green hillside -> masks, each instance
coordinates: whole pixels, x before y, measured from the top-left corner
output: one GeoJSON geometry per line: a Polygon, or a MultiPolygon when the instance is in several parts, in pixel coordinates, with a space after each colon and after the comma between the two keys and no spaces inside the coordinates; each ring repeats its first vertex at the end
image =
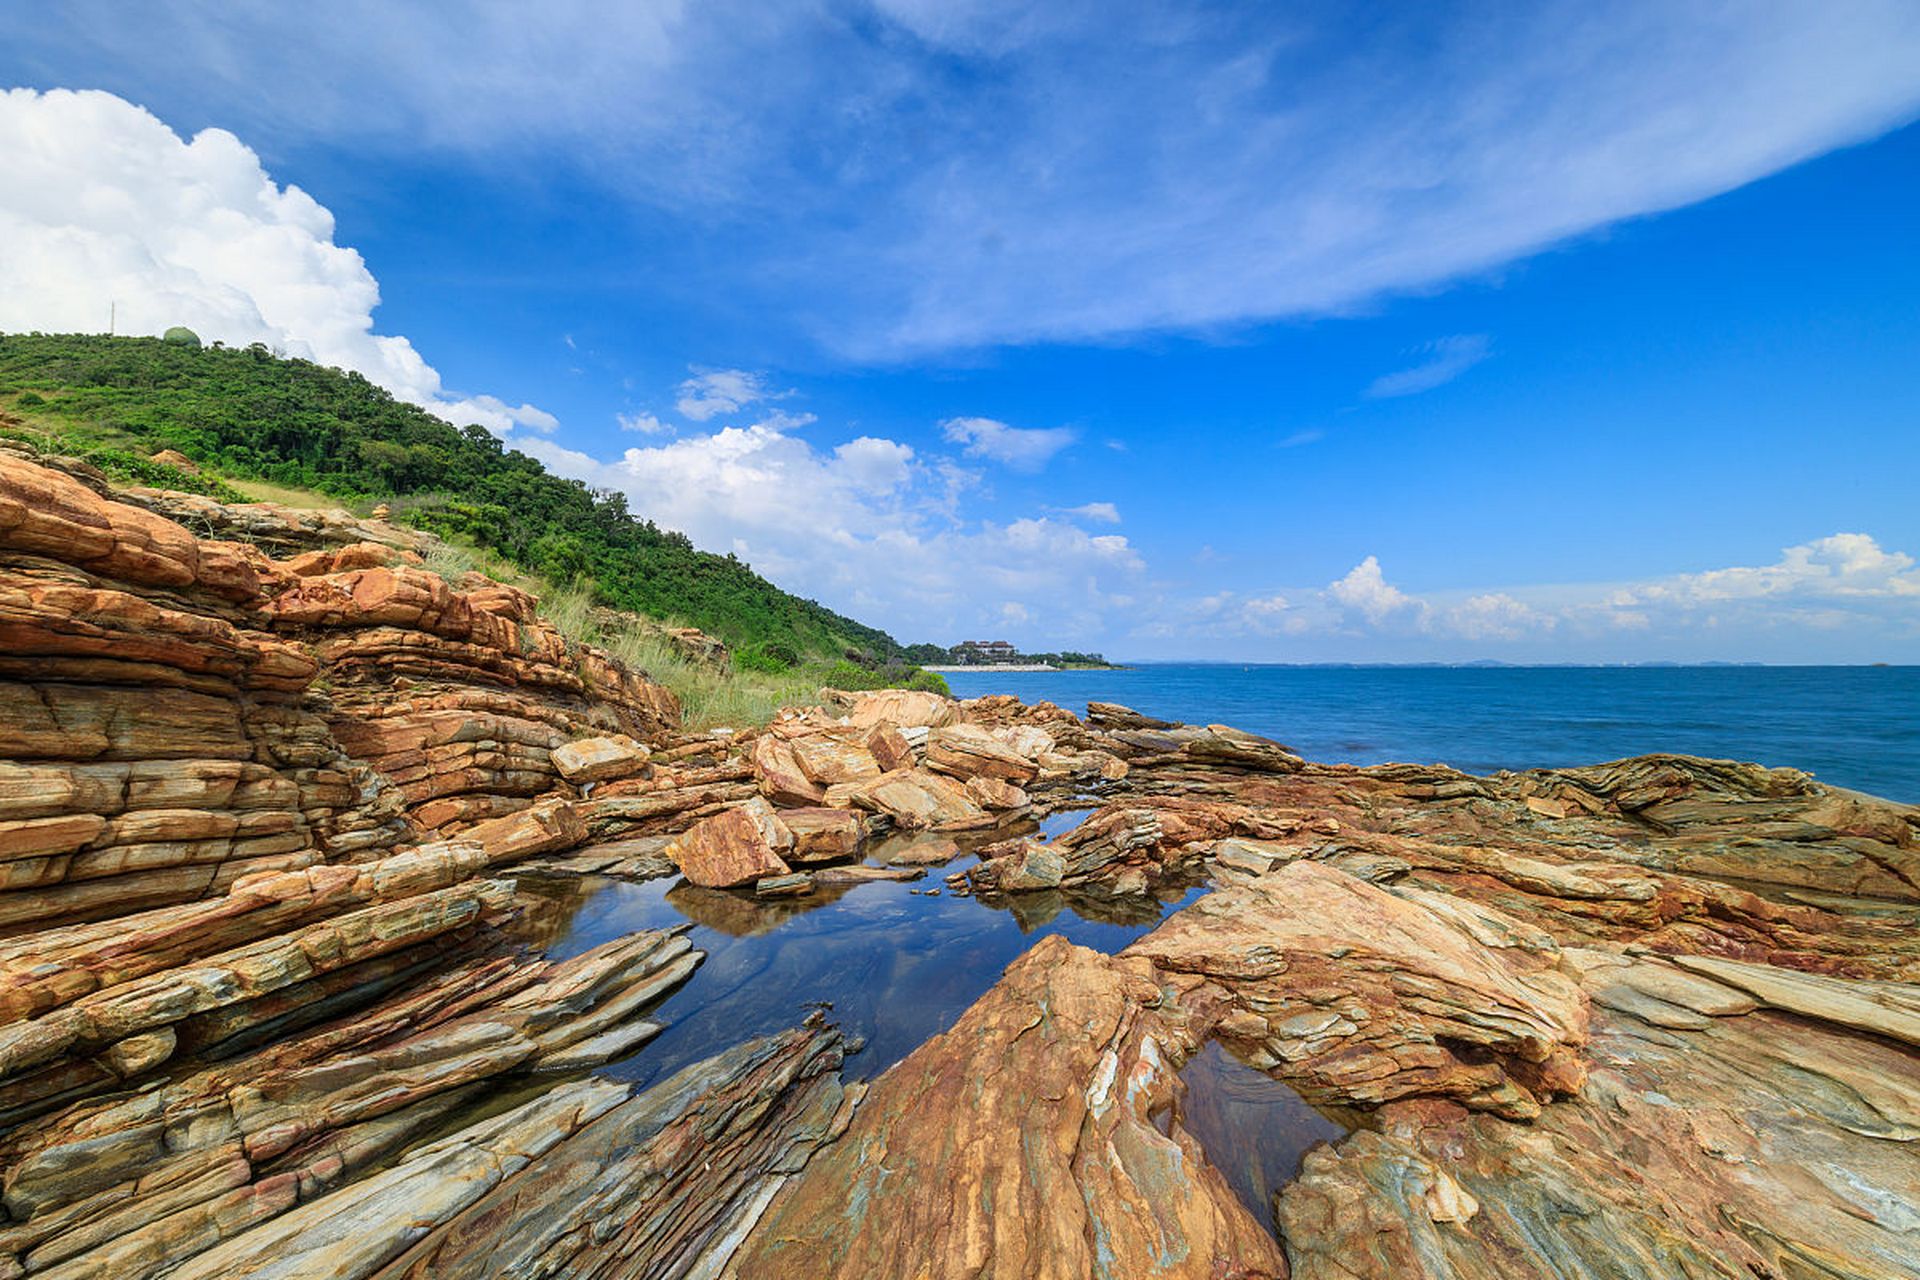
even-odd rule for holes
{"type": "Polygon", "coordinates": [[[692,624],[729,642],[746,663],[780,666],[852,654],[871,667],[897,662],[907,653],[890,635],[776,588],[739,559],[697,551],[688,539],[627,510],[625,497],[553,475],[479,426],[459,427],[402,402],[357,374],[275,356],[263,346],[232,350],[166,339],[0,334],[0,403],[66,448],[131,481],[218,490],[221,486],[149,462],[148,455],[171,447],[219,475],[319,491],[347,502],[386,501],[401,521],[480,546],[553,583],[589,585],[601,604],[692,624]]]}

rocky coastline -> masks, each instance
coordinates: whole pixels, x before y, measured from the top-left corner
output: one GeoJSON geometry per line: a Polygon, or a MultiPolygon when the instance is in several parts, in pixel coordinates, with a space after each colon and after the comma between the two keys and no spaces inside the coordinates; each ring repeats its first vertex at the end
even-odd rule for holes
{"type": "Polygon", "coordinates": [[[452,583],[423,567],[421,534],[378,521],[113,488],[82,463],[0,455],[0,1277],[998,1277],[1907,1277],[1920,1265],[1920,811],[1756,765],[1671,756],[1479,777],[1429,765],[1325,766],[1232,727],[1176,725],[1097,703],[1084,718],[1047,704],[902,691],[823,695],[759,730],[689,735],[668,690],[542,621],[530,596],[473,574],[452,583]],[[566,899],[540,887],[667,878],[700,911],[795,909],[868,880],[905,878],[1013,910],[1060,898],[1119,915],[1207,882],[1212,889],[1112,956],[1047,937],[1008,968],[958,1021],[869,1082],[856,1078],[859,1044],[820,1014],[735,1042],[643,1089],[599,1069],[646,1053],[670,997],[705,958],[683,928],[641,930],[560,959],[542,945],[566,899]],[[1256,1214],[1183,1121],[1182,1068],[1212,1045],[1342,1122],[1256,1214]],[[1044,839],[1034,819],[1071,809],[1086,820],[1044,839]]]}

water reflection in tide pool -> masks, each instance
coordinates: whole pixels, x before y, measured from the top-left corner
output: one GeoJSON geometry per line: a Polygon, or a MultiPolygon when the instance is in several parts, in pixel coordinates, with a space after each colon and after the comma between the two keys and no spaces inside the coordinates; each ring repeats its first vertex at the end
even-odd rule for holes
{"type": "Polygon", "coordinates": [[[970,898],[909,892],[942,886],[940,867],[915,883],[875,882],[785,901],[763,902],[742,894],[700,889],[677,880],[605,883],[590,891],[548,953],[561,959],[636,930],[694,922],[689,939],[708,956],[690,980],[650,1015],[668,1028],[633,1057],[608,1068],[606,1073],[644,1084],[752,1036],[793,1026],[807,1014],[809,1002],[832,1001],[829,1017],[851,1036],[866,1037],[867,1048],[848,1062],[848,1076],[872,1078],[951,1023],[997,980],[1007,965],[1047,933],[1111,954],[1205,892],[1203,885],[1172,901],[1083,899],[1055,892],[1019,895],[998,907],[970,898]]]}
{"type": "Polygon", "coordinates": [[[1261,1223],[1273,1227],[1273,1193],[1297,1176],[1307,1151],[1322,1141],[1335,1142],[1351,1130],[1306,1103],[1293,1089],[1236,1060],[1216,1042],[1209,1042],[1180,1070],[1186,1092],[1179,1106],[1179,1121],[1228,1180],[1237,1197],[1261,1223]]]}

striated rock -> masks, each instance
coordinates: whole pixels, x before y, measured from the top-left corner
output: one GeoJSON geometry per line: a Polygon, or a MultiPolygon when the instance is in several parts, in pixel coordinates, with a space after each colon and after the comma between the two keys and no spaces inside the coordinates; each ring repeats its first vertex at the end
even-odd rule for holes
{"type": "Polygon", "coordinates": [[[984,777],[1018,785],[1031,780],[1038,774],[1038,766],[988,731],[976,726],[960,724],[938,728],[929,734],[926,751],[927,767],[965,780],[984,777]]]}
{"type": "Polygon", "coordinates": [[[714,889],[750,884],[764,877],[790,875],[790,868],[781,855],[793,850],[794,835],[764,802],[757,799],[723,811],[695,825],[666,849],[667,854],[692,884],[714,889]]]}
{"type": "Polygon", "coordinates": [[[845,885],[878,881],[913,881],[923,877],[926,873],[919,868],[886,867],[862,864],[820,867],[811,873],[817,886],[845,885]]]}
{"type": "Polygon", "coordinates": [[[829,730],[791,739],[790,748],[794,763],[810,782],[821,788],[873,779],[880,775],[881,768],[865,744],[866,734],[856,730],[829,730]]]}
{"type": "Polygon", "coordinates": [[[792,744],[774,734],[764,734],[755,741],[753,752],[753,773],[761,794],[776,805],[805,808],[821,806],[826,798],[826,789],[811,778],[799,767],[792,744]]]}
{"type": "Polygon", "coordinates": [[[1910,1153],[1920,1106],[1911,1056],[1888,1044],[1709,999],[1729,1012],[1696,1015],[1697,1026],[1677,1033],[1663,1020],[1598,1008],[1593,1019],[1592,1074],[1580,1097],[1550,1105],[1532,1124],[1519,1125],[1442,1104],[1400,1103],[1380,1111],[1381,1127],[1308,1155],[1300,1180],[1283,1189],[1276,1206],[1295,1277],[1515,1277],[1527,1280],[1582,1274],[1605,1278],[1824,1274],[1891,1277],[1910,1269],[1920,1171],[1910,1153]]]}
{"type": "Polygon", "coordinates": [[[1179,727],[1173,722],[1146,716],[1120,704],[1091,701],[1087,705],[1087,718],[1090,723],[1103,729],[1169,729],[1179,727]]]}
{"type": "MultiPolygon", "coordinates": [[[[844,1090],[838,1080],[842,1049],[836,1032],[795,1030],[744,1044],[688,1069],[559,1136],[563,1139],[539,1161],[491,1178],[452,1215],[438,1215],[424,1234],[397,1212],[409,1197],[376,1187],[352,1201],[390,1226],[367,1231],[351,1212],[341,1222],[318,1206],[284,1247],[289,1255],[322,1258],[333,1268],[341,1242],[355,1241],[356,1251],[394,1258],[382,1270],[333,1271],[346,1276],[431,1277],[440,1280],[508,1275],[717,1275],[788,1175],[843,1128],[859,1089],[844,1090]],[[407,1245],[405,1251],[368,1245],[369,1240],[407,1245]]],[[[409,1177],[402,1165],[393,1180],[403,1186],[445,1180],[432,1170],[409,1177]]]]}
{"type": "Polygon", "coordinates": [[[577,740],[554,748],[551,754],[553,764],[563,778],[576,785],[591,784],[634,775],[640,772],[649,761],[650,751],[645,745],[623,736],[577,740]]]}
{"type": "Polygon", "coordinates": [[[1160,990],[1151,966],[1142,959],[1111,959],[1051,937],[1034,946],[951,1030],[926,1043],[876,1082],[844,1135],[777,1195],[734,1262],[736,1275],[980,1277],[1191,1276],[1284,1276],[1286,1266],[1272,1237],[1243,1208],[1188,1134],[1176,1127],[1163,1134],[1154,1117],[1171,1103],[1176,1069],[1192,1046],[1186,1028],[1156,1011],[1160,990]]]}
{"type": "Polygon", "coordinates": [[[846,722],[857,727],[869,729],[889,724],[896,729],[931,728],[955,724],[961,713],[952,700],[933,693],[898,689],[883,689],[853,694],[823,690],[823,702],[841,705],[846,722]]]}
{"type": "Polygon", "coordinates": [[[1588,1005],[1577,984],[1559,969],[1558,948],[1551,939],[1487,909],[1414,889],[1391,893],[1317,863],[1299,862],[1202,899],[1129,948],[1164,971],[1204,977],[1225,989],[1236,1015],[1219,1033],[1235,1054],[1280,1076],[1311,1102],[1378,1104],[1409,1096],[1443,1096],[1514,1119],[1536,1116],[1544,1100],[1577,1091],[1583,1079],[1588,1005]]]}
{"type": "Polygon", "coordinates": [[[912,767],[916,762],[913,749],[904,733],[889,723],[875,725],[864,738],[864,745],[882,772],[891,772],[912,767]]]}
{"type": "Polygon", "coordinates": [[[920,867],[943,864],[957,857],[960,852],[958,843],[950,837],[934,835],[920,835],[891,842],[878,853],[884,855],[886,862],[893,866],[920,867]]]}
{"type": "Polygon", "coordinates": [[[858,857],[866,838],[865,823],[858,814],[846,810],[823,808],[803,808],[778,810],[778,819],[792,833],[794,844],[786,859],[795,864],[808,864],[841,860],[858,857]]]}
{"type": "Polygon", "coordinates": [[[422,554],[438,541],[430,535],[379,519],[361,520],[343,509],[305,509],[270,503],[227,504],[196,494],[132,487],[116,495],[124,501],[190,529],[207,531],[281,555],[372,542],[422,554]]]}
{"type": "Polygon", "coordinates": [[[901,770],[862,782],[848,784],[840,794],[828,793],[828,802],[840,800],[889,817],[900,829],[952,831],[991,825],[994,819],[969,797],[964,787],[948,778],[923,770],[901,770]]]}
{"type": "Polygon", "coordinates": [[[985,860],[967,873],[966,880],[972,891],[983,894],[1031,892],[1058,888],[1067,874],[1067,863],[1055,847],[1035,841],[1021,840],[1016,842],[1014,850],[985,860]]]}
{"type": "Polygon", "coordinates": [[[755,896],[761,898],[801,897],[811,893],[815,887],[814,877],[809,872],[800,872],[764,877],[754,883],[755,896]]]}
{"type": "Polygon", "coordinates": [[[1030,806],[1030,801],[1026,792],[1010,783],[983,774],[967,779],[966,788],[968,796],[983,808],[1002,811],[1023,810],[1030,806]]]}

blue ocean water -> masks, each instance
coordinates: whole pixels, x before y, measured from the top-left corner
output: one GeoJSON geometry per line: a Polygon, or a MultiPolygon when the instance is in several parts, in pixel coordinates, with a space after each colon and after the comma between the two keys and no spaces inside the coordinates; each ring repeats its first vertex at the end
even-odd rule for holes
{"type": "Polygon", "coordinates": [[[946,677],[958,697],[1011,692],[1028,701],[1049,700],[1081,715],[1088,700],[1119,702],[1149,715],[1192,723],[1223,723],[1275,738],[1312,760],[1369,764],[1394,761],[1448,764],[1469,772],[1587,764],[1661,750],[1804,769],[1823,781],[1908,802],[1920,802],[1920,667],[1338,667],[1201,664],[1144,664],[1124,670],[1045,673],[952,673],[946,677]]]}

